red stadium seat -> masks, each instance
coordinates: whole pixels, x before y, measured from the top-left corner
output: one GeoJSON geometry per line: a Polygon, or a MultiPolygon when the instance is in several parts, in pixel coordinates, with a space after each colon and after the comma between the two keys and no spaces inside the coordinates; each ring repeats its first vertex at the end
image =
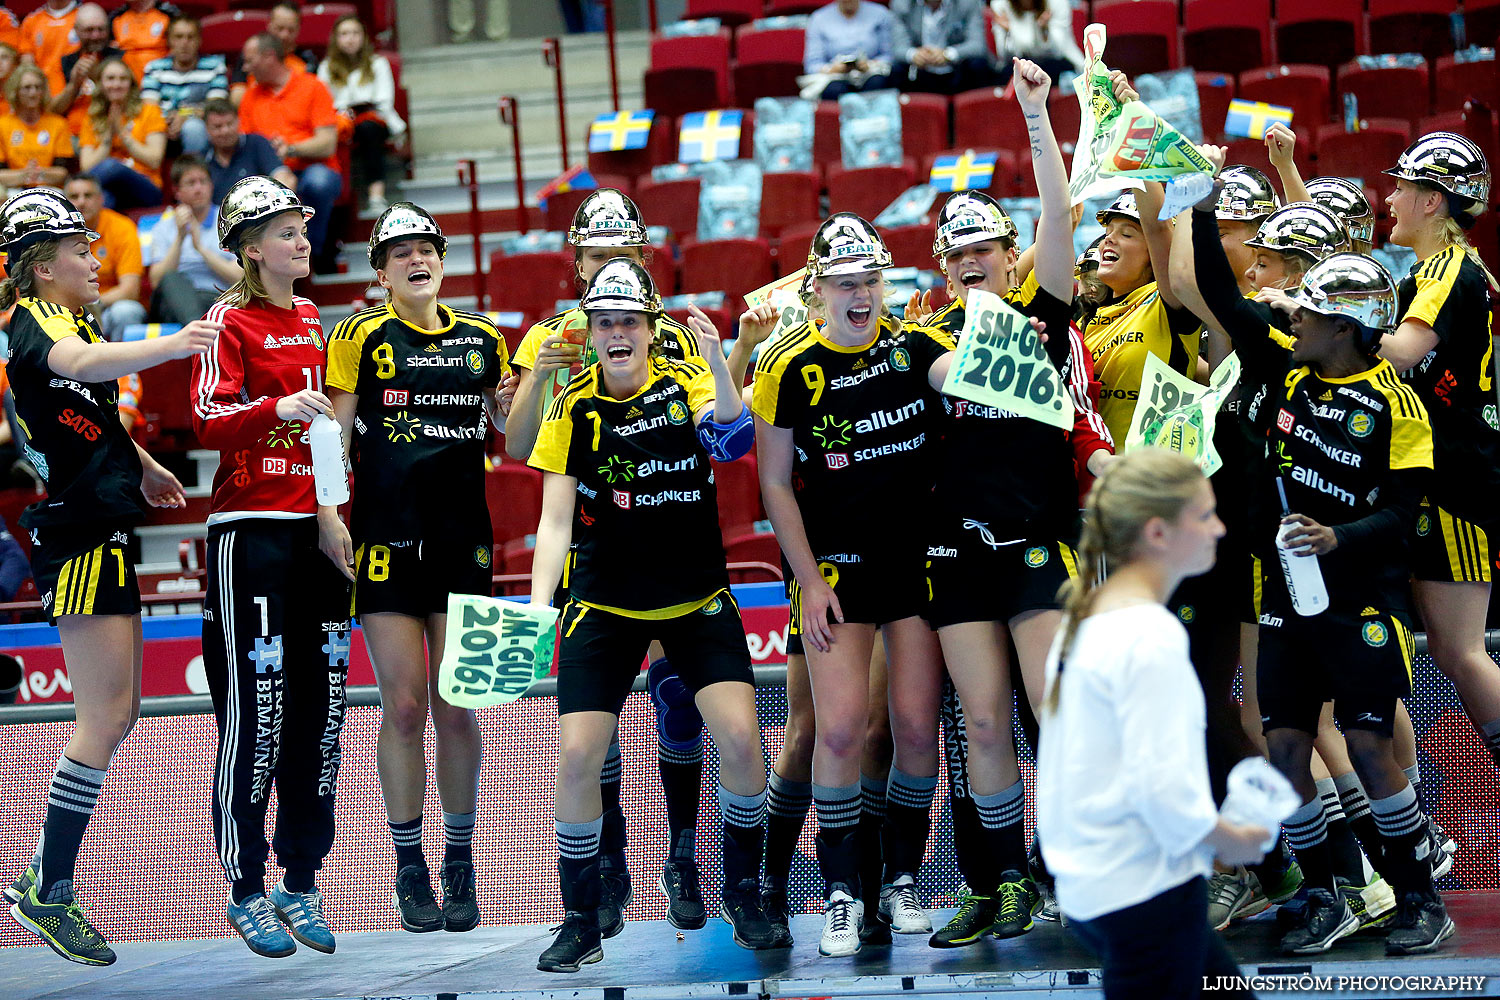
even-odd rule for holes
{"type": "MultiPolygon", "coordinates": [[[[1420,52],[1430,61],[1455,51],[1450,18],[1456,6],[1453,0],[1368,0],[1368,17],[1370,49],[1376,53],[1399,52],[1420,52]]],[[[1479,43],[1478,37],[1471,37],[1471,43],[1479,43]]],[[[1492,36],[1482,40],[1487,44],[1492,41],[1492,36]]]]}
{"type": "MultiPolygon", "coordinates": [[[[633,179],[649,176],[652,166],[675,162],[677,150],[677,126],[675,120],[658,112],[653,120],[646,146],[632,150],[589,152],[587,163],[589,171],[597,177],[601,174],[621,175],[633,179]]],[[[583,148],[587,151],[591,120],[583,129],[583,148]]]]}
{"type": "MultiPolygon", "coordinates": [[[[989,185],[981,190],[995,198],[1011,197],[1015,194],[1018,163],[1018,155],[1008,149],[960,148],[955,148],[938,151],[923,157],[916,179],[917,183],[925,183],[930,177],[933,163],[938,157],[948,155],[960,155],[966,152],[987,153],[991,152],[996,153],[997,159],[993,176],[989,185]]],[[[941,204],[946,195],[940,194],[936,204],[941,204]]]]}
{"type": "Polygon", "coordinates": [[[197,438],[193,426],[194,391],[191,384],[191,365],[189,359],[173,359],[141,371],[142,397],[144,404],[143,418],[147,424],[147,434],[171,442],[171,447],[196,447],[197,438]]]}
{"type": "Polygon", "coordinates": [[[1377,119],[1365,120],[1365,128],[1355,133],[1346,133],[1341,124],[1330,124],[1319,127],[1317,139],[1319,174],[1362,178],[1366,186],[1374,188],[1381,202],[1395,188],[1395,180],[1381,172],[1395,164],[1399,155],[1411,140],[1411,123],[1402,119],[1377,119]]]}
{"type": "Polygon", "coordinates": [[[687,0],[686,8],[683,14],[683,19],[717,18],[725,26],[731,27],[744,24],[761,16],[763,9],[762,0],[687,0]]]}
{"type": "MultiPolygon", "coordinates": [[[[1264,140],[1242,138],[1235,138],[1227,144],[1226,164],[1252,166],[1269,177],[1279,189],[1276,169],[1271,165],[1264,140]]],[[[1321,167],[1314,171],[1311,151],[1312,133],[1299,131],[1298,140],[1294,154],[1294,162],[1302,176],[1306,179],[1325,171],[1321,167]]]]}
{"type": "Polygon", "coordinates": [[[1237,96],[1244,99],[1291,107],[1293,111],[1292,127],[1300,136],[1311,138],[1316,127],[1329,122],[1331,70],[1323,66],[1304,64],[1277,64],[1248,71],[1239,75],[1237,96]]]}
{"type": "Polygon", "coordinates": [[[841,162],[842,150],[840,135],[840,115],[837,101],[819,101],[815,110],[814,127],[814,166],[825,178],[828,167],[841,162]]]}
{"type": "Polygon", "coordinates": [[[949,102],[945,96],[934,94],[902,94],[900,98],[902,127],[902,147],[905,155],[918,158],[927,153],[946,148],[949,144],[949,102]]]}
{"type": "Polygon", "coordinates": [[[714,461],[712,465],[718,501],[721,535],[726,539],[752,531],[754,523],[765,518],[759,485],[756,456],[753,451],[736,461],[725,463],[714,461]]]}
{"type": "Polygon", "coordinates": [[[497,311],[519,311],[535,317],[550,317],[557,311],[555,305],[558,300],[577,297],[573,256],[569,251],[508,255],[498,251],[491,255],[486,282],[491,308],[497,311]]]}
{"type": "Polygon", "coordinates": [[[1434,68],[1435,97],[1434,110],[1439,112],[1461,108],[1467,100],[1479,100],[1494,106],[1497,78],[1495,60],[1458,63],[1452,55],[1444,55],[1436,60],[1434,68]]]}
{"type": "Polygon", "coordinates": [[[760,208],[760,230],[762,235],[770,237],[777,235],[788,226],[819,219],[819,181],[817,175],[811,172],[765,173],[762,178],[762,190],[760,208]]]}
{"type": "MultiPolygon", "coordinates": [[[[675,96],[705,98],[708,103],[690,110],[728,106],[730,100],[729,85],[729,65],[730,33],[727,28],[723,28],[711,35],[664,38],[658,35],[653,37],[650,43],[650,68],[647,73],[648,91],[652,75],[663,71],[685,69],[708,69],[714,74],[714,89],[706,93],[675,96]]],[[[665,108],[648,94],[646,105],[662,113],[665,108]]],[[[675,115],[682,113],[675,109],[668,112],[675,115]]]]}
{"type": "Polygon", "coordinates": [[[648,262],[648,270],[656,286],[658,294],[665,297],[677,294],[679,286],[678,264],[673,246],[666,243],[651,244],[651,255],[648,262]]]}
{"type": "Polygon", "coordinates": [[[733,88],[736,107],[753,108],[757,100],[766,97],[797,97],[799,93],[797,79],[804,72],[801,62],[769,62],[736,63],[733,69],[733,88]]]}
{"type": "Polygon", "coordinates": [[[742,307],[743,296],[769,282],[773,277],[769,242],[763,238],[718,240],[703,242],[691,237],[680,244],[682,290],[688,292],[724,291],[731,302],[731,310],[737,313],[742,307]]]}
{"type": "MultiPolygon", "coordinates": [[[[736,317],[732,315],[728,305],[713,307],[706,307],[700,304],[698,308],[707,316],[719,332],[721,337],[727,337],[732,332],[736,317]]],[[[686,324],[691,312],[686,307],[667,310],[667,315],[681,323],[686,324]]]]}
{"type": "MultiPolygon", "coordinates": [[[[525,537],[495,544],[498,556],[493,560],[499,574],[510,575],[531,574],[534,563],[534,547],[525,537]]],[[[500,584],[495,596],[503,597],[523,597],[529,595],[531,589],[528,583],[521,582],[500,584]]]]}
{"type": "Polygon", "coordinates": [[[1415,123],[1429,112],[1429,75],[1426,65],[1414,67],[1383,67],[1375,69],[1361,69],[1356,61],[1339,67],[1336,78],[1337,100],[1335,106],[1341,108],[1345,94],[1354,94],[1359,117],[1403,118],[1415,123]]]}
{"type": "Polygon", "coordinates": [[[778,276],[790,275],[805,266],[813,238],[820,224],[817,220],[789,226],[781,232],[776,250],[778,276]]]}
{"type": "MultiPolygon", "coordinates": [[[[779,545],[774,534],[769,532],[742,534],[728,540],[725,547],[726,563],[760,562],[777,568],[782,565],[779,545]]],[[[766,570],[754,569],[731,570],[731,583],[774,582],[781,578],[766,570]]]]}
{"type": "MultiPolygon", "coordinates": [[[[933,226],[928,223],[890,228],[883,228],[879,230],[892,256],[893,266],[932,270],[936,268],[936,263],[931,253],[933,237],[933,226]]],[[[940,204],[944,195],[940,195],[936,204],[940,204]]]]}
{"type": "Polygon", "coordinates": [[[778,28],[758,29],[747,25],[738,30],[735,37],[735,59],[741,65],[775,63],[796,63],[800,74],[805,50],[805,28],[778,28]]]}
{"type": "Polygon", "coordinates": [[[1200,105],[1200,120],[1206,142],[1216,142],[1222,134],[1230,103],[1235,95],[1235,77],[1230,74],[1200,71],[1195,73],[1200,105]]]}
{"type": "Polygon", "coordinates": [[[1111,67],[1122,69],[1130,76],[1176,68],[1182,65],[1182,41],[1176,0],[1094,0],[1093,19],[1107,26],[1108,60],[1111,67]]]}
{"type": "Polygon", "coordinates": [[[486,495],[495,542],[503,544],[536,532],[541,511],[542,478],[539,471],[517,463],[504,463],[488,471],[485,477],[486,495]]]}
{"type": "Polygon", "coordinates": [[[908,158],[903,164],[846,169],[841,165],[830,166],[828,172],[829,209],[831,213],[852,212],[867,220],[872,220],[904,191],[915,183],[915,164],[908,158]]]}
{"type": "Polygon", "coordinates": [[[696,176],[662,181],[654,181],[646,177],[638,184],[634,199],[642,214],[649,224],[666,226],[677,240],[696,234],[697,228],[701,181],[696,176]]]}
{"type": "Polygon", "coordinates": [[[1467,38],[1471,44],[1486,44],[1500,35],[1500,0],[1465,0],[1463,7],[1467,38]]]}
{"type": "MultiPolygon", "coordinates": [[[[1081,109],[1075,94],[1054,89],[1048,102],[1048,111],[1050,123],[1057,141],[1066,155],[1077,142],[1081,121],[1081,109]]],[[[1028,144],[1015,149],[1029,148],[1029,139],[1028,144]]]]}
{"type": "Polygon", "coordinates": [[[238,55],[248,39],[257,33],[266,31],[269,23],[269,13],[263,10],[237,10],[207,16],[201,22],[201,52],[207,55],[238,55]]]}
{"type": "Polygon", "coordinates": [[[954,133],[959,142],[981,148],[1017,148],[1026,146],[1025,130],[1018,103],[1012,98],[1006,98],[1002,88],[983,88],[960,93],[953,98],[954,133]],[[1015,140],[1016,133],[1005,128],[1008,122],[1013,126],[1019,126],[1019,147],[1015,140]]]}
{"type": "Polygon", "coordinates": [[[358,9],[351,3],[316,3],[303,5],[301,9],[301,24],[296,41],[297,46],[311,49],[320,54],[327,50],[334,25],[342,17],[359,15],[358,9]]]}
{"type": "MultiPolygon", "coordinates": [[[[577,189],[571,191],[558,193],[549,197],[543,212],[545,226],[547,230],[566,232],[570,227],[579,205],[592,193],[592,189],[577,189]]],[[[601,174],[594,175],[598,188],[615,188],[628,195],[633,191],[633,178],[621,175],[601,174]]]]}
{"type": "Polygon", "coordinates": [[[691,112],[711,109],[722,106],[727,102],[718,99],[719,80],[715,70],[702,67],[676,67],[664,69],[647,69],[643,76],[644,103],[657,111],[658,116],[664,115],[674,118],[691,112]]]}
{"type": "Polygon", "coordinates": [[[809,14],[826,5],[825,0],[766,0],[765,16],[777,16],[803,14],[809,14]]]}
{"type": "Polygon", "coordinates": [[[1233,74],[1274,62],[1269,26],[1271,15],[1271,0],[1240,0],[1234,3],[1223,0],[1183,0],[1184,63],[1200,71],[1214,71],[1233,74]]]}
{"type": "Polygon", "coordinates": [[[1278,60],[1294,63],[1307,63],[1335,68],[1358,54],[1369,53],[1362,0],[1296,0],[1278,4],[1275,40],[1278,60]]]}

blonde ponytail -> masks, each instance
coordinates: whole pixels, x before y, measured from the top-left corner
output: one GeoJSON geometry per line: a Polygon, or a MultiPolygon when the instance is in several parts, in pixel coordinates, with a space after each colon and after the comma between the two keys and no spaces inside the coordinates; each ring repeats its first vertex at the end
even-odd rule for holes
{"type": "Polygon", "coordinates": [[[268,300],[269,296],[261,277],[259,263],[248,256],[246,248],[260,240],[269,229],[276,217],[274,215],[248,226],[239,237],[236,250],[236,255],[243,272],[242,277],[222,293],[218,300],[236,308],[243,308],[258,300],[268,300]]]}
{"type": "Polygon", "coordinates": [[[1469,259],[1485,274],[1492,292],[1500,292],[1500,283],[1483,262],[1477,250],[1469,241],[1463,228],[1451,214],[1442,219],[1442,226],[1438,236],[1444,246],[1458,246],[1462,248],[1469,259]]]}

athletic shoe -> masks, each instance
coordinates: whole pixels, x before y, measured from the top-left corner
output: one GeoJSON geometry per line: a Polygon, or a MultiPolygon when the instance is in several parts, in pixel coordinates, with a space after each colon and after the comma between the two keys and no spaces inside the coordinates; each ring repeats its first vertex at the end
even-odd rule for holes
{"type": "Polygon", "coordinates": [[[1400,900],[1398,912],[1386,941],[1386,952],[1392,955],[1404,955],[1425,953],[1435,951],[1441,943],[1453,935],[1456,929],[1440,898],[1436,894],[1415,891],[1404,893],[1400,900]]]}
{"type": "Polygon", "coordinates": [[[18,903],[36,881],[36,867],[34,861],[29,863],[12,884],[4,889],[3,893],[5,900],[11,903],[18,903]]]}
{"type": "Polygon", "coordinates": [[[669,861],[665,863],[659,883],[669,905],[667,919],[673,926],[683,930],[696,930],[706,925],[706,911],[702,895],[698,868],[695,861],[669,861]]]}
{"type": "Polygon", "coordinates": [[[1452,869],[1454,857],[1442,849],[1441,842],[1435,834],[1429,829],[1426,833],[1423,840],[1416,849],[1417,860],[1425,860],[1430,864],[1432,873],[1432,880],[1436,881],[1446,875],[1452,869]]]}
{"type": "Polygon", "coordinates": [[[270,891],[268,898],[277,915],[288,925],[291,935],[300,943],[325,954],[334,954],[336,945],[335,938],[322,911],[322,894],[315,889],[309,892],[293,893],[286,889],[283,881],[270,891]]]}
{"type": "Polygon", "coordinates": [[[1215,873],[1210,879],[1208,885],[1208,921],[1215,931],[1222,931],[1234,920],[1247,918],[1266,910],[1271,904],[1261,889],[1258,877],[1243,867],[1237,867],[1235,871],[1228,873],[1215,873]]]}
{"type": "Polygon", "coordinates": [[[1028,932],[1034,927],[1032,917],[1041,907],[1041,897],[1034,881],[1013,869],[1003,873],[996,895],[997,913],[990,932],[994,937],[1002,939],[1019,936],[1028,932]]]}
{"type": "Polygon", "coordinates": [[[778,940],[775,947],[792,947],[793,938],[789,928],[789,909],[785,891],[762,888],[761,893],[761,908],[767,920],[777,932],[778,940]]]}
{"type": "Polygon", "coordinates": [[[471,862],[458,861],[446,864],[442,871],[441,878],[444,895],[442,909],[445,930],[451,932],[466,932],[476,927],[480,921],[475,884],[475,869],[471,862]]]}
{"type": "Polygon", "coordinates": [[[1300,925],[1305,915],[1305,908],[1307,904],[1307,889],[1304,885],[1289,899],[1277,907],[1275,916],[1278,932],[1283,934],[1300,925]]]}
{"type": "Polygon", "coordinates": [[[76,899],[71,896],[63,903],[43,903],[38,898],[34,881],[17,902],[10,907],[10,913],[17,923],[38,936],[56,953],[69,961],[89,966],[107,966],[116,962],[116,956],[100,933],[90,922],[76,899]]]}
{"type": "Polygon", "coordinates": [[[742,947],[752,950],[763,950],[785,946],[777,929],[766,917],[761,907],[759,886],[756,880],[747,878],[741,881],[738,886],[725,888],[722,894],[721,916],[733,929],[733,941],[742,947]]]}
{"type": "Polygon", "coordinates": [[[275,958],[290,956],[296,951],[296,943],[277,917],[276,911],[264,893],[256,893],[237,904],[231,899],[227,905],[226,914],[229,923],[241,936],[251,951],[264,957],[275,958]]]}
{"type": "Polygon", "coordinates": [[[1067,921],[1058,904],[1056,897],[1054,884],[1049,882],[1036,882],[1037,888],[1042,900],[1041,906],[1034,915],[1036,919],[1060,924],[1066,926],[1067,921]]]}
{"type": "Polygon", "coordinates": [[[1443,829],[1432,816],[1428,815],[1427,820],[1428,830],[1443,852],[1451,856],[1456,855],[1458,847],[1456,840],[1443,829]]]}
{"type": "Polygon", "coordinates": [[[843,884],[839,883],[834,886],[825,906],[825,923],[819,946],[819,954],[830,957],[846,957],[859,953],[861,946],[859,930],[864,918],[864,904],[849,893],[843,884]]]}
{"type": "Polygon", "coordinates": [[[619,860],[607,855],[601,855],[600,862],[601,893],[598,914],[599,927],[603,938],[611,938],[624,930],[624,911],[633,899],[632,883],[628,867],[619,860]]]}
{"type": "Polygon", "coordinates": [[[900,875],[893,884],[882,886],[878,906],[879,917],[886,922],[895,934],[930,934],[933,930],[929,915],[922,909],[912,875],[900,875]]]}
{"type": "Polygon", "coordinates": [[[599,962],[603,957],[598,919],[592,915],[576,911],[568,911],[563,922],[557,929],[557,938],[540,956],[537,965],[539,971],[567,973],[578,972],[581,965],[599,962]]]}
{"type": "Polygon", "coordinates": [[[1261,882],[1261,890],[1272,905],[1283,905],[1299,894],[1303,887],[1305,879],[1300,864],[1293,859],[1282,872],[1280,878],[1275,884],[1269,885],[1261,882]]]}
{"type": "Polygon", "coordinates": [[[444,917],[431,887],[430,872],[425,863],[404,866],[399,869],[393,894],[393,902],[404,930],[420,933],[438,931],[444,929],[444,917]]]}
{"type": "Polygon", "coordinates": [[[966,895],[962,900],[956,913],[944,927],[934,933],[929,940],[929,946],[936,948],[953,948],[971,944],[981,939],[992,927],[998,912],[998,902],[994,896],[966,895]]]}
{"type": "Polygon", "coordinates": [[[1396,904],[1395,896],[1390,886],[1384,879],[1377,876],[1370,884],[1363,886],[1355,885],[1344,878],[1335,876],[1340,893],[1360,923],[1359,931],[1364,931],[1382,927],[1394,919],[1396,904]]]}
{"type": "Polygon", "coordinates": [[[1359,927],[1359,922],[1342,896],[1320,887],[1314,887],[1308,891],[1308,901],[1304,910],[1305,920],[1282,937],[1281,946],[1283,952],[1296,955],[1319,954],[1328,951],[1336,941],[1355,932],[1359,927]]]}

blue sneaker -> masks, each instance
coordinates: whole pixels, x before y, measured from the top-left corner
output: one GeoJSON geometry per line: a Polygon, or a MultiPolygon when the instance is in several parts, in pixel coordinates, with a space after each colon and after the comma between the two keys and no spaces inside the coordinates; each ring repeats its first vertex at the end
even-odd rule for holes
{"type": "Polygon", "coordinates": [[[296,951],[296,943],[280,922],[274,909],[264,893],[257,893],[247,898],[243,903],[237,904],[230,900],[226,913],[229,923],[242,937],[253,952],[264,957],[275,958],[290,956],[296,951]]]}
{"type": "Polygon", "coordinates": [[[336,946],[335,938],[322,911],[322,894],[316,889],[309,892],[295,893],[286,890],[283,880],[270,892],[269,899],[277,915],[288,925],[291,934],[298,942],[324,954],[333,954],[336,946]]]}

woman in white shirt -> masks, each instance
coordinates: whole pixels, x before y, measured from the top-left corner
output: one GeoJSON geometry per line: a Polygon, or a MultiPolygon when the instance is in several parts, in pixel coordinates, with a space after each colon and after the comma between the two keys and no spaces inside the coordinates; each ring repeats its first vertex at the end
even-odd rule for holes
{"type": "MultiPolygon", "coordinates": [[[[1163,603],[1183,579],[1211,569],[1224,528],[1216,514],[1213,492],[1195,464],[1177,453],[1148,447],[1130,452],[1109,467],[1090,492],[1079,551],[1081,568],[1108,564],[1109,576],[1102,584],[1088,571],[1066,586],[1064,627],[1049,656],[1037,772],[1037,835],[1071,929],[1100,955],[1106,999],[1198,997],[1205,977],[1238,976],[1238,968],[1207,920],[1206,879],[1214,855],[1230,865],[1258,862],[1267,830],[1228,823],[1218,816],[1210,790],[1206,758],[1204,696],[1189,658],[1187,631],[1163,603]]],[[[1226,996],[1247,995],[1222,984],[1226,996]]]]}
{"type": "Polygon", "coordinates": [[[1082,73],[1086,61],[1074,37],[1070,0],[989,0],[996,52],[998,53],[997,66],[1003,77],[1009,78],[1012,57],[1028,59],[1038,63],[1049,76],[1056,81],[1063,72],[1082,73]]]}
{"type": "Polygon", "coordinates": [[[394,108],[395,90],[394,77],[389,61],[376,52],[359,17],[349,15],[339,19],[332,29],[326,59],[318,66],[317,75],[331,90],[336,111],[353,121],[352,146],[353,165],[367,185],[367,204],[372,210],[381,211],[387,207],[385,192],[385,147],[389,139],[404,134],[406,125],[394,108]]]}

